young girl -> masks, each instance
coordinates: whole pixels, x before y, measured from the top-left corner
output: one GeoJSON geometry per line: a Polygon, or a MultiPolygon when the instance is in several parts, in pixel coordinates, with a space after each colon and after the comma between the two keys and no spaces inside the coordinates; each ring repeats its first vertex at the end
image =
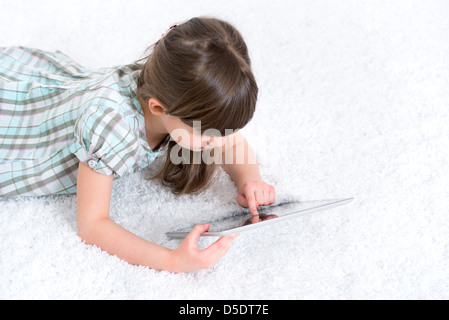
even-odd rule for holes
{"type": "Polygon", "coordinates": [[[92,71],[85,69],[60,51],[52,52],[23,47],[0,48],[0,197],[77,193],[78,234],[87,244],[93,244],[131,263],[174,272],[183,272],[212,267],[229,249],[234,236],[222,237],[206,249],[198,250],[198,238],[210,226],[197,224],[177,249],[172,250],[149,242],[124,229],[109,219],[110,202],[113,180],[129,175],[149,165],[158,157],[166,155],[165,164],[157,175],[175,194],[198,193],[208,186],[217,164],[194,163],[187,161],[172,161],[177,147],[190,155],[189,160],[211,148],[215,154],[231,152],[231,160],[244,153],[244,163],[228,160],[221,164],[238,188],[237,203],[257,215],[257,206],[272,204],[275,200],[274,187],[262,181],[252,150],[237,130],[244,127],[251,119],[255,110],[258,90],[251,68],[246,45],[240,34],[232,25],[219,19],[199,17],[174,26],[151,47],[152,51],[148,56],[131,64],[92,71]],[[204,132],[211,129],[222,134],[209,135],[204,132]],[[199,130],[194,124],[195,120],[200,124],[199,130]],[[180,129],[184,134],[176,134],[180,129]]]}

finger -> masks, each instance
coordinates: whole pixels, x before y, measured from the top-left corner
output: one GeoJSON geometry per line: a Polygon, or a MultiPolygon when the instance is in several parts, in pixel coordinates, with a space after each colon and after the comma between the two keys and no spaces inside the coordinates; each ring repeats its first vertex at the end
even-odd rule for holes
{"type": "Polygon", "coordinates": [[[209,224],[197,224],[199,225],[195,225],[194,227],[186,237],[185,240],[188,244],[194,248],[197,248],[198,246],[198,240],[202,233],[206,232],[209,228],[209,224]]]}
{"type": "Polygon", "coordinates": [[[267,184],[264,192],[265,196],[266,205],[271,205],[274,201],[274,193],[273,195],[274,189],[272,185],[267,184]]]}
{"type": "Polygon", "coordinates": [[[263,205],[269,205],[273,203],[274,201],[273,187],[270,185],[266,184],[263,189],[263,205]]]}
{"type": "Polygon", "coordinates": [[[207,248],[206,248],[201,251],[203,254],[208,255],[208,256],[216,261],[220,258],[227,252],[230,247],[232,243],[232,242],[238,234],[232,234],[234,235],[223,236],[207,248]]]}
{"type": "Polygon", "coordinates": [[[261,215],[256,215],[258,216],[254,216],[251,220],[251,223],[256,223],[261,221],[261,215]]]}
{"type": "Polygon", "coordinates": [[[270,204],[273,204],[275,201],[275,190],[273,186],[270,186],[269,193],[269,198],[270,204]]]}
{"type": "Polygon", "coordinates": [[[248,207],[252,215],[257,215],[259,214],[257,210],[258,205],[256,201],[255,194],[253,190],[251,190],[245,193],[246,200],[247,198],[248,207]]]}
{"type": "Polygon", "coordinates": [[[258,187],[255,191],[256,201],[258,204],[259,205],[263,205],[264,201],[263,189],[259,188],[258,187]]]}
{"type": "Polygon", "coordinates": [[[208,260],[212,261],[212,264],[214,264],[226,254],[236,236],[240,235],[238,234],[232,234],[234,235],[224,236],[219,239],[214,243],[207,248],[200,251],[201,254],[207,256],[208,260]]]}
{"type": "Polygon", "coordinates": [[[269,193],[269,186],[267,185],[263,188],[262,193],[263,191],[263,200],[262,205],[268,205],[271,203],[269,203],[270,201],[269,196],[270,198],[269,193]]]}

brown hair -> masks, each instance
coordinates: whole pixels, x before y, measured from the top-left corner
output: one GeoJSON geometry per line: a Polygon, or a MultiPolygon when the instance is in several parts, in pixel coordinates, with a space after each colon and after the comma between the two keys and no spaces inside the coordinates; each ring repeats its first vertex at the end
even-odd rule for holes
{"type": "MultiPolygon", "coordinates": [[[[186,124],[193,127],[193,121],[201,121],[201,131],[214,128],[225,136],[225,129],[237,130],[244,127],[251,119],[255,111],[258,89],[251,67],[251,63],[246,45],[240,33],[229,23],[219,19],[206,17],[196,17],[173,27],[162,38],[147,49],[153,51],[146,57],[135,62],[147,59],[138,78],[138,97],[145,101],[153,97],[160,101],[170,115],[178,117],[186,124]]],[[[209,186],[216,164],[201,164],[188,163],[174,164],[170,159],[170,150],[177,144],[170,140],[168,148],[166,161],[159,173],[150,179],[161,178],[164,185],[168,185],[175,194],[182,194],[199,192],[209,186]]],[[[183,150],[190,153],[190,159],[193,159],[193,150],[183,150]]]]}

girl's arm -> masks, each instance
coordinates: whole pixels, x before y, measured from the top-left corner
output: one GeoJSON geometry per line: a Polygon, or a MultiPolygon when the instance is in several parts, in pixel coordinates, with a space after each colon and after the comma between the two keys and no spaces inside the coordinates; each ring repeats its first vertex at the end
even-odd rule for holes
{"type": "Polygon", "coordinates": [[[227,172],[238,188],[238,193],[237,200],[238,204],[244,207],[248,207],[250,211],[253,215],[258,215],[257,208],[261,205],[269,205],[275,202],[275,190],[273,186],[262,181],[254,152],[241,134],[237,132],[232,139],[223,149],[222,160],[223,162],[222,167],[227,172]]]}
{"type": "Polygon", "coordinates": [[[192,271],[211,267],[226,253],[235,237],[229,236],[223,237],[207,248],[200,251],[198,249],[198,239],[200,234],[208,230],[208,225],[197,225],[175,251],[155,244],[141,238],[121,227],[109,218],[110,203],[113,180],[112,176],[101,175],[80,161],[78,173],[77,192],[77,220],[79,236],[88,244],[96,245],[107,252],[127,261],[132,264],[143,265],[159,270],[164,270],[176,272],[192,271]]]}

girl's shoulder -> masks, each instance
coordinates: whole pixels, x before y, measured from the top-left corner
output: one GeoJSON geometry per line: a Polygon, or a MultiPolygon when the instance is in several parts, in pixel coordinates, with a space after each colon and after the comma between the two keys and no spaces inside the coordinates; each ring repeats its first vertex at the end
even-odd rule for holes
{"type": "Polygon", "coordinates": [[[102,173],[111,175],[113,173],[122,176],[127,175],[128,171],[132,170],[139,153],[139,136],[123,115],[119,111],[119,109],[110,106],[98,105],[93,105],[86,108],[82,113],[75,124],[74,133],[75,139],[74,152],[80,160],[92,167],[92,165],[102,173]]]}
{"type": "Polygon", "coordinates": [[[91,143],[95,142],[99,144],[105,144],[116,145],[122,143],[129,143],[130,139],[135,140],[137,139],[133,121],[130,117],[123,114],[118,106],[98,104],[99,105],[91,105],[85,108],[81,113],[75,124],[75,136],[78,136],[91,143]]]}

